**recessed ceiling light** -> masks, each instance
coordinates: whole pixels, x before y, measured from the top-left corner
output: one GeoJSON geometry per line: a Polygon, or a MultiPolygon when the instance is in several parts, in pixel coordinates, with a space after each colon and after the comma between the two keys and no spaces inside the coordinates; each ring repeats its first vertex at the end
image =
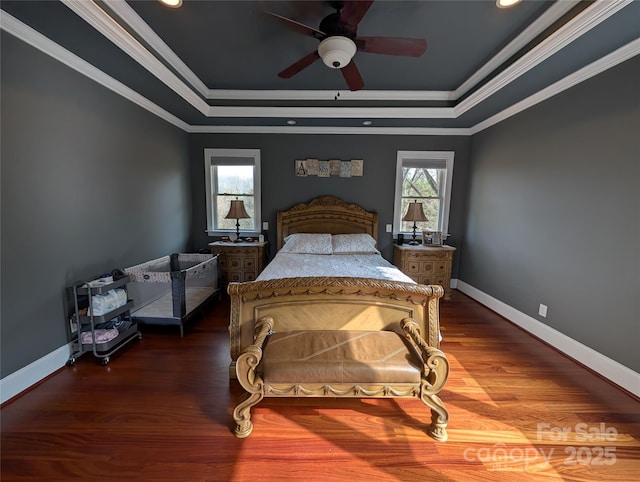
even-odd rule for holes
{"type": "Polygon", "coordinates": [[[285,122],[289,125],[295,125],[296,123],[296,121],[294,120],[288,120],[285,122]]]}
{"type": "Polygon", "coordinates": [[[372,125],[373,122],[371,120],[367,120],[362,122],[363,125],[368,126],[372,125]]]}
{"type": "Polygon", "coordinates": [[[158,0],[163,4],[172,8],[177,8],[181,6],[183,2],[181,1],[183,0],[158,0]]]}
{"type": "Polygon", "coordinates": [[[497,7],[502,8],[508,8],[513,6],[521,2],[521,0],[496,0],[496,3],[497,7]]]}

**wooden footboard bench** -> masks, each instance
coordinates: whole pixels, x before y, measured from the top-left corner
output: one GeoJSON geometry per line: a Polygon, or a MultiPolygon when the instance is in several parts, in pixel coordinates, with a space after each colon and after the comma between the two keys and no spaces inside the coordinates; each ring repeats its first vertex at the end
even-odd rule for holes
{"type": "Polygon", "coordinates": [[[448,413],[442,401],[437,395],[447,380],[449,369],[448,359],[439,349],[428,345],[422,337],[418,323],[410,318],[404,318],[399,324],[401,334],[394,331],[305,330],[273,332],[274,320],[272,316],[265,316],[256,321],[254,343],[243,350],[236,363],[237,379],[247,392],[234,409],[233,416],[236,423],[234,433],[239,438],[247,437],[253,429],[249,410],[265,397],[326,397],[379,398],[419,398],[431,411],[431,423],[425,431],[437,441],[446,441],[447,434],[448,413]]]}

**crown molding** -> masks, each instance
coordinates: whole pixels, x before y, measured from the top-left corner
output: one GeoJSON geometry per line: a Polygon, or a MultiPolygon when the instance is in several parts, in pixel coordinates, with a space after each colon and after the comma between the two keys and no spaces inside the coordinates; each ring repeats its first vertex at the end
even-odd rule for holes
{"type": "Polygon", "coordinates": [[[579,3],[579,0],[567,0],[556,2],[522,32],[472,75],[452,93],[454,101],[459,99],[510,58],[518,52],[543,32],[566,13],[579,3]]]}
{"type": "Polygon", "coordinates": [[[556,95],[617,65],[635,56],[640,54],[640,39],[636,39],[604,57],[584,67],[562,79],[491,117],[471,127],[470,134],[475,134],[496,124],[556,95]]]}
{"type": "Polygon", "coordinates": [[[563,26],[518,60],[507,69],[455,106],[454,110],[457,117],[463,114],[487,99],[500,90],[541,63],[548,58],[632,2],[634,0],[625,0],[613,2],[608,0],[598,0],[563,26]]]}
{"type": "Polygon", "coordinates": [[[102,3],[131,27],[136,34],[141,38],[156,52],[170,64],[202,97],[206,98],[210,90],[201,80],[170,48],[132,8],[124,0],[103,0],[102,3]]]}
{"type": "Polygon", "coordinates": [[[0,27],[8,33],[83,75],[148,111],[163,119],[169,123],[185,131],[189,128],[188,124],[100,70],[41,34],[4,11],[0,9],[0,27]]]}
{"type": "Polygon", "coordinates": [[[402,91],[368,90],[352,91],[339,89],[335,90],[228,90],[220,89],[209,91],[208,99],[227,100],[305,100],[313,101],[325,100],[336,100],[336,95],[339,94],[339,101],[349,100],[354,101],[448,101],[454,100],[452,91],[402,91]]]}
{"type": "Polygon", "coordinates": [[[432,118],[455,118],[454,109],[450,107],[432,108],[408,107],[404,108],[396,107],[260,107],[220,106],[212,106],[206,116],[210,117],[249,118],[341,118],[398,118],[409,119],[432,118]]]}
{"type": "Polygon", "coordinates": [[[201,113],[206,116],[210,106],[187,85],[160,61],[118,23],[93,1],[79,0],[59,0],[141,65],[201,113]]]}
{"type": "Polygon", "coordinates": [[[347,127],[325,126],[209,126],[203,125],[195,126],[191,125],[186,131],[190,133],[244,134],[293,134],[334,135],[389,135],[422,136],[469,136],[471,133],[469,128],[417,128],[395,127],[347,127]]]}

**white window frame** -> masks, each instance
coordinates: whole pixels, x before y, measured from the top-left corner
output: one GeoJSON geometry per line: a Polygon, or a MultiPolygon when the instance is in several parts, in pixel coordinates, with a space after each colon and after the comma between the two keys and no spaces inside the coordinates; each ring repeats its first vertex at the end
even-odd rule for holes
{"type": "Polygon", "coordinates": [[[423,167],[440,167],[444,165],[446,169],[445,189],[443,201],[441,204],[440,223],[437,230],[442,232],[444,236],[448,236],[449,214],[455,152],[453,151],[397,151],[396,180],[394,206],[393,233],[395,237],[399,233],[407,234],[407,231],[400,231],[401,223],[401,219],[404,213],[401,212],[402,194],[402,170],[405,165],[411,163],[412,165],[425,163],[423,167]]]}
{"type": "Polygon", "coordinates": [[[260,149],[228,149],[204,148],[205,181],[207,224],[207,232],[209,236],[217,236],[229,234],[234,229],[215,229],[216,221],[214,218],[216,214],[213,208],[213,201],[216,195],[214,179],[212,177],[211,173],[213,165],[253,165],[254,199],[254,229],[250,231],[253,234],[259,234],[262,225],[261,216],[261,184],[260,149]]]}

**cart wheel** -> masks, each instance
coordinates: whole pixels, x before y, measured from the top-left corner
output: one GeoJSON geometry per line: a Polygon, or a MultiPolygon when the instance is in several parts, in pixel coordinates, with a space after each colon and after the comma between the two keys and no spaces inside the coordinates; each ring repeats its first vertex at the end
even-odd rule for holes
{"type": "Polygon", "coordinates": [[[107,355],[107,357],[104,357],[101,362],[104,366],[108,365],[110,361],[110,359],[107,355]]]}
{"type": "Polygon", "coordinates": [[[71,357],[66,363],[66,366],[73,366],[75,364],[76,360],[76,358],[75,357],[71,357]]]}

